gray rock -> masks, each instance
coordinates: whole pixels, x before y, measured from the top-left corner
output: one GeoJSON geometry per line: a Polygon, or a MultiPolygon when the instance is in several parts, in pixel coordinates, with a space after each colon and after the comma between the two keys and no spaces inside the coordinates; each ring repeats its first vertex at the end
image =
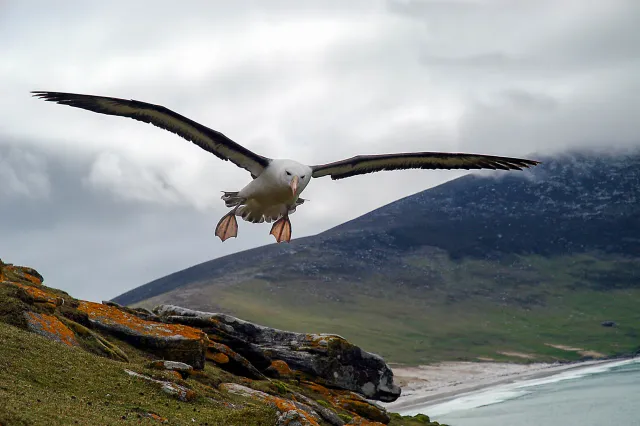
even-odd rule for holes
{"type": "MultiPolygon", "coordinates": [[[[191,311],[195,315],[183,315],[179,314],[174,317],[170,314],[162,315],[162,320],[166,322],[175,323],[196,327],[200,329],[209,335],[210,340],[223,344],[232,349],[238,354],[245,358],[259,370],[264,371],[271,365],[272,359],[265,355],[264,351],[258,346],[249,342],[243,338],[237,337],[234,333],[234,329],[221,322],[216,320],[208,312],[201,315],[195,311],[191,311]]],[[[184,308],[174,307],[181,310],[184,308]]]]}
{"type": "Polygon", "coordinates": [[[183,373],[192,373],[194,368],[190,365],[182,362],[163,360],[155,360],[150,363],[150,367],[155,368],[176,371],[183,373]]]}
{"type": "Polygon", "coordinates": [[[150,377],[133,371],[126,369],[124,371],[131,376],[144,380],[157,386],[164,392],[176,398],[181,401],[187,402],[193,400],[196,396],[195,392],[190,389],[172,382],[159,380],[150,377]]]}
{"type": "Polygon", "coordinates": [[[165,369],[170,370],[180,371],[184,371],[188,372],[193,370],[193,367],[188,364],[181,362],[173,361],[169,361],[165,360],[163,362],[165,369]]]}
{"type": "Polygon", "coordinates": [[[276,426],[311,426],[319,424],[320,416],[309,406],[299,402],[273,396],[260,391],[249,388],[245,386],[233,383],[222,383],[219,388],[224,391],[238,395],[258,400],[268,404],[277,409],[279,413],[279,417],[276,426]]]}
{"type": "Polygon", "coordinates": [[[391,402],[400,397],[401,389],[393,383],[393,373],[380,356],[365,351],[337,335],[296,333],[267,327],[244,321],[226,314],[202,312],[171,305],[161,305],[152,310],[165,321],[193,326],[197,323],[206,325],[210,336],[216,333],[223,333],[244,342],[254,348],[259,348],[267,358],[283,360],[293,369],[311,376],[315,382],[355,392],[369,399],[391,402]]]}
{"type": "Polygon", "coordinates": [[[321,405],[315,401],[308,397],[302,394],[296,392],[292,392],[295,398],[303,402],[309,406],[322,417],[325,421],[334,426],[342,426],[346,423],[336,414],[336,412],[321,405]]]}
{"type": "Polygon", "coordinates": [[[225,345],[217,342],[210,342],[207,350],[206,359],[214,362],[221,368],[233,374],[238,375],[252,379],[263,380],[267,380],[266,376],[245,358],[240,355],[225,345]]]}

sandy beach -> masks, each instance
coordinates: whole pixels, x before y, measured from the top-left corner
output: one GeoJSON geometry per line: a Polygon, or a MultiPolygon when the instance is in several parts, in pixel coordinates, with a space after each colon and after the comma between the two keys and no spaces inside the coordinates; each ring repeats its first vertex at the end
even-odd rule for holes
{"type": "Polygon", "coordinates": [[[414,367],[392,366],[396,383],[402,387],[402,395],[398,400],[391,403],[383,404],[390,411],[402,410],[421,405],[442,402],[452,399],[462,394],[497,385],[549,376],[574,369],[578,369],[619,360],[595,360],[581,362],[560,364],[534,363],[526,365],[520,364],[488,362],[446,362],[437,364],[414,367]]]}

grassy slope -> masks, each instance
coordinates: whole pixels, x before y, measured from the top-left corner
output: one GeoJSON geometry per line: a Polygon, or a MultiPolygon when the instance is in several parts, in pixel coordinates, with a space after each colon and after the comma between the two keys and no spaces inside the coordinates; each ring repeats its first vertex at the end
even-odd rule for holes
{"type": "MultiPolygon", "coordinates": [[[[255,401],[220,392],[198,381],[189,379],[188,384],[198,395],[194,401],[182,402],[168,396],[156,387],[124,373],[126,368],[161,379],[169,373],[144,368],[149,359],[121,341],[117,344],[125,347],[130,359],[130,363],[123,363],[95,355],[76,347],[69,347],[0,321],[0,425],[6,426],[27,425],[45,425],[49,426],[74,424],[93,425],[140,424],[156,425],[161,423],[147,416],[150,412],[165,419],[168,425],[204,425],[247,426],[256,425],[271,426],[276,424],[277,416],[275,410],[255,401]],[[229,408],[229,404],[236,405],[235,409],[229,408]]],[[[392,414],[392,420],[389,426],[423,426],[430,424],[424,415],[413,418],[392,414]]],[[[237,382],[238,378],[208,364],[204,372],[212,381],[237,382]]],[[[285,386],[299,392],[305,391],[290,384],[285,386]]]]}
{"type": "MultiPolygon", "coordinates": [[[[103,425],[134,423],[139,424],[158,424],[158,422],[141,415],[151,412],[170,419],[172,424],[274,425],[276,417],[275,412],[262,404],[253,404],[241,410],[222,409],[219,404],[212,403],[202,396],[189,403],[170,398],[159,389],[124,373],[124,368],[131,368],[137,371],[145,371],[140,365],[147,360],[141,357],[133,360],[133,364],[125,364],[91,354],[79,348],[71,348],[0,322],[0,380],[0,425],[65,425],[73,423],[103,425]]],[[[190,384],[202,395],[212,394],[203,386],[194,381],[190,384]]],[[[147,370],[148,374],[158,375],[158,371],[147,370]]],[[[134,351],[130,347],[127,352],[131,355],[134,351]]]]}
{"type": "Polygon", "coordinates": [[[251,321],[284,329],[337,333],[363,347],[378,353],[391,362],[414,364],[444,360],[484,357],[500,360],[525,361],[529,359],[503,355],[497,352],[519,352],[533,355],[537,361],[576,360],[584,356],[578,353],[549,347],[545,343],[577,347],[610,355],[625,353],[635,350],[640,346],[640,291],[634,271],[640,270],[640,259],[614,260],[597,253],[550,258],[534,256],[518,257],[499,262],[471,260],[456,262],[439,255],[409,257],[404,260],[414,275],[417,268],[426,278],[423,286],[402,285],[402,271],[398,271],[398,282],[391,286],[386,278],[371,278],[363,282],[283,281],[277,285],[254,279],[247,279],[230,286],[196,284],[135,304],[150,307],[160,303],[186,304],[201,309],[223,306],[225,311],[251,321]],[[599,324],[605,320],[618,321],[618,328],[605,328],[599,324]],[[198,300],[196,307],[190,295],[195,294],[198,300]]]}

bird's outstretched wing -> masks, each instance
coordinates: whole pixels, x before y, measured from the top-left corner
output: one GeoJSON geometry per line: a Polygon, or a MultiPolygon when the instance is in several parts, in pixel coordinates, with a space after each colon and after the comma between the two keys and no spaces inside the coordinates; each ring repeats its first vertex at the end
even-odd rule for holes
{"type": "Polygon", "coordinates": [[[269,158],[258,155],[238,144],[219,132],[209,128],[170,110],[165,107],[139,101],[90,95],[55,92],[33,91],[33,96],[49,101],[84,109],[103,114],[127,117],[151,124],[174,133],[194,143],[209,152],[224,160],[229,160],[238,166],[247,170],[254,176],[258,176],[271,160],[269,158]]]}
{"type": "Polygon", "coordinates": [[[406,153],[357,156],[340,161],[321,165],[312,166],[314,178],[330,175],[333,180],[358,175],[387,170],[422,169],[488,169],[521,170],[540,163],[532,160],[484,155],[460,153],[417,152],[415,153],[406,153]]]}

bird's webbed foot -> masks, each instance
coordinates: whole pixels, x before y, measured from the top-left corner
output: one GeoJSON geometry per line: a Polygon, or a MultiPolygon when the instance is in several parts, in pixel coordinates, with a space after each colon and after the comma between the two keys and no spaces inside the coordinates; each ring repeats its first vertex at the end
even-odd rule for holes
{"type": "Polygon", "coordinates": [[[273,235],[278,243],[283,242],[290,242],[292,231],[291,223],[287,214],[274,223],[269,234],[273,235]]]}
{"type": "Polygon", "coordinates": [[[221,240],[223,242],[227,239],[233,237],[237,237],[238,228],[238,224],[235,215],[235,209],[221,218],[216,227],[215,233],[221,240]]]}

